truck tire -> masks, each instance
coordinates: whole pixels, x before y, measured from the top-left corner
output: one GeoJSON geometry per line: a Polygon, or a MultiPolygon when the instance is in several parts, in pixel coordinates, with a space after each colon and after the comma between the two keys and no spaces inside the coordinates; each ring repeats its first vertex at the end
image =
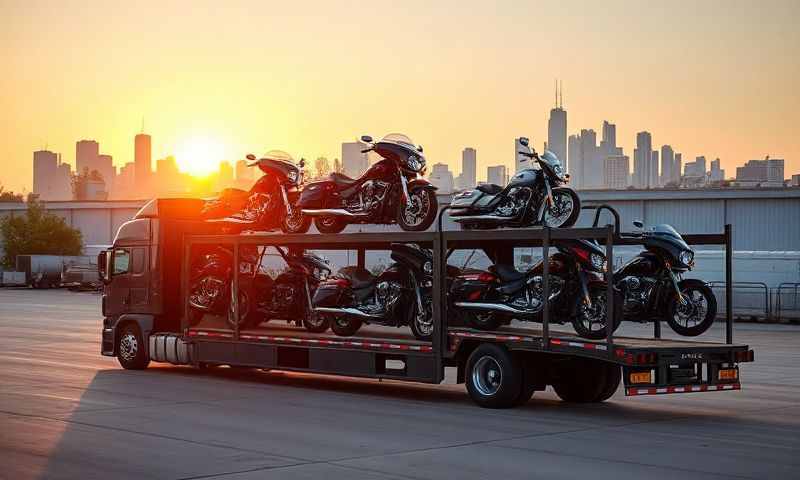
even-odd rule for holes
{"type": "Polygon", "coordinates": [[[593,401],[598,403],[608,400],[617,390],[621,381],[622,375],[620,366],[613,364],[606,364],[606,377],[604,386],[597,398],[593,401]]]}
{"type": "Polygon", "coordinates": [[[520,399],[523,373],[520,364],[505,347],[493,344],[487,343],[477,347],[468,358],[465,371],[465,382],[468,393],[474,402],[483,408],[507,408],[515,406],[520,399]]]}
{"type": "Polygon", "coordinates": [[[148,365],[150,360],[143,337],[137,325],[133,323],[129,323],[123,327],[119,334],[117,341],[117,355],[118,361],[124,369],[138,370],[145,369],[148,365]]]}
{"type": "Polygon", "coordinates": [[[559,368],[559,378],[552,384],[557,395],[564,401],[574,403],[590,403],[598,401],[606,391],[608,370],[603,362],[581,358],[575,358],[568,361],[559,368]]]}

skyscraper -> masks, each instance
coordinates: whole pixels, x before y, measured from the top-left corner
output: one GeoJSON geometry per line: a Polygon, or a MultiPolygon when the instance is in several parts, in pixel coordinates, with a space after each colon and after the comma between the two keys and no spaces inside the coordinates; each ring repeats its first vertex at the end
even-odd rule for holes
{"type": "Polygon", "coordinates": [[[650,133],[646,131],[637,133],[637,146],[634,152],[634,185],[638,188],[646,189],[651,187],[650,183],[652,164],[652,138],[650,133]]]}
{"type": "Polygon", "coordinates": [[[489,166],[487,169],[487,183],[499,185],[503,187],[508,183],[507,169],[505,165],[498,165],[496,166],[489,166]]]}
{"type": "Polygon", "coordinates": [[[567,170],[570,175],[570,180],[572,187],[578,189],[582,188],[582,168],[583,160],[581,152],[581,140],[580,135],[570,135],[568,138],[568,147],[569,167],[567,170]]]}
{"type": "Polygon", "coordinates": [[[134,158],[135,168],[135,184],[137,189],[137,193],[141,195],[146,195],[150,188],[150,183],[152,167],[152,158],[151,137],[143,133],[135,135],[135,154],[134,158]]]}
{"type": "Polygon", "coordinates": [[[53,200],[55,199],[58,164],[58,158],[56,153],[46,150],[34,151],[33,158],[33,193],[39,196],[40,200],[53,200]]]}
{"type": "Polygon", "coordinates": [[[104,154],[100,154],[97,158],[96,170],[100,173],[105,183],[106,192],[111,193],[114,189],[114,183],[116,175],[116,169],[113,165],[113,159],[111,155],[104,154]]]}
{"type": "Polygon", "coordinates": [[[661,148],[661,168],[660,185],[664,186],[673,181],[674,174],[673,172],[675,156],[672,147],[669,145],[663,145],[661,148]]]}
{"type": "Polygon", "coordinates": [[[548,122],[548,133],[547,148],[555,154],[563,164],[562,167],[566,170],[568,168],[567,147],[567,113],[563,108],[563,88],[560,92],[557,84],[556,93],[556,102],[554,108],[550,110],[550,116],[548,122]]]}
{"type": "Polygon", "coordinates": [[[604,183],[606,188],[611,189],[623,189],[627,188],[629,171],[629,157],[624,155],[612,155],[604,158],[604,183]]]}
{"type": "Polygon", "coordinates": [[[467,146],[462,152],[462,170],[459,179],[459,188],[472,188],[477,184],[476,173],[476,149],[467,146]]]}
{"type": "Polygon", "coordinates": [[[520,151],[527,151],[528,147],[523,146],[519,141],[519,138],[516,138],[514,143],[515,173],[520,171],[524,169],[531,168],[530,160],[529,158],[519,154],[520,151]]]}
{"type": "Polygon", "coordinates": [[[365,143],[358,142],[344,142],[342,145],[342,168],[345,175],[356,178],[362,174],[369,167],[368,157],[366,153],[360,153],[367,147],[365,143]]]}
{"type": "Polygon", "coordinates": [[[656,149],[651,152],[651,165],[649,173],[648,188],[655,188],[659,186],[659,153],[656,149]]]}
{"type": "Polygon", "coordinates": [[[453,176],[447,165],[442,163],[435,163],[432,167],[429,177],[429,181],[435,185],[438,189],[438,193],[443,194],[449,194],[453,192],[454,188],[453,176]]]}
{"type": "Polygon", "coordinates": [[[672,181],[677,184],[680,184],[681,178],[681,173],[683,168],[682,161],[682,153],[675,153],[673,165],[672,170],[672,181]]]}
{"type": "Polygon", "coordinates": [[[582,168],[580,173],[582,189],[595,189],[602,188],[604,183],[603,176],[603,159],[597,145],[597,137],[596,132],[592,129],[582,129],[580,135],[580,143],[582,163],[582,168]]]}
{"type": "Polygon", "coordinates": [[[99,170],[98,166],[99,148],[98,142],[91,140],[81,140],[76,143],[76,173],[81,174],[85,171],[99,170]]]}
{"type": "Polygon", "coordinates": [[[725,170],[720,168],[721,167],[721,163],[719,157],[714,160],[710,162],[709,180],[711,182],[720,182],[724,180],[725,170]]]}
{"type": "Polygon", "coordinates": [[[600,146],[602,153],[606,156],[621,154],[621,151],[617,152],[616,133],[616,125],[604,120],[602,130],[602,138],[600,146]]]}

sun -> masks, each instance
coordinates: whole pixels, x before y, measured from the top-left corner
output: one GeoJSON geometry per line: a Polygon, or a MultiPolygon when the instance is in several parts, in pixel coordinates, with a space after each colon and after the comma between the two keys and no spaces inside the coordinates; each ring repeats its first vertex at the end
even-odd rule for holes
{"type": "Polygon", "coordinates": [[[175,156],[178,167],[182,171],[197,177],[202,177],[218,171],[220,162],[224,160],[225,150],[224,145],[219,141],[210,137],[205,137],[195,136],[186,139],[178,145],[175,156]]]}

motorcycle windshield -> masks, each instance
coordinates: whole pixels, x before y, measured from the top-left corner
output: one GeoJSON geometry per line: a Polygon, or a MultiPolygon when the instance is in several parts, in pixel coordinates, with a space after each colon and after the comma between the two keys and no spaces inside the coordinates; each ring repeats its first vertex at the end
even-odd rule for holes
{"type": "Polygon", "coordinates": [[[539,158],[545,163],[555,172],[558,177],[563,177],[563,168],[561,162],[558,158],[552,151],[546,150],[539,158]]]}
{"type": "Polygon", "coordinates": [[[650,234],[656,237],[662,238],[676,244],[686,250],[690,250],[690,248],[683,239],[681,235],[670,225],[666,224],[660,224],[651,228],[650,234]]]}
{"type": "Polygon", "coordinates": [[[397,144],[416,151],[417,147],[413,141],[406,135],[399,133],[392,133],[383,137],[379,142],[384,142],[397,144]]]}

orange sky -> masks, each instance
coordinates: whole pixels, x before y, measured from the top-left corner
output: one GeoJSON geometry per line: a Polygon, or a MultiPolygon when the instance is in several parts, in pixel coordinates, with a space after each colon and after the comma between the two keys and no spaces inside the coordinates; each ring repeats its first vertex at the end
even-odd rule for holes
{"type": "Polygon", "coordinates": [[[729,176],[745,160],[769,155],[787,160],[786,176],[800,172],[800,59],[800,2],[794,0],[757,2],[670,1],[668,6],[653,6],[651,2],[461,2],[214,1],[0,1],[0,132],[0,183],[13,190],[30,189],[32,152],[46,145],[74,164],[75,140],[93,137],[119,166],[133,159],[133,138],[144,116],[147,132],[153,135],[154,159],[183,150],[190,138],[207,139],[232,160],[278,147],[298,157],[339,156],[339,144],[364,133],[379,136],[392,131],[404,132],[423,145],[430,163],[446,162],[458,173],[463,146],[477,147],[479,178],[485,178],[485,166],[512,162],[512,138],[528,134],[539,149],[546,138],[546,120],[552,104],[554,77],[563,79],[570,134],[587,127],[599,132],[604,118],[618,124],[618,140],[629,156],[638,130],[649,130],[656,146],[669,142],[689,160],[698,155],[721,158],[729,176]]]}

